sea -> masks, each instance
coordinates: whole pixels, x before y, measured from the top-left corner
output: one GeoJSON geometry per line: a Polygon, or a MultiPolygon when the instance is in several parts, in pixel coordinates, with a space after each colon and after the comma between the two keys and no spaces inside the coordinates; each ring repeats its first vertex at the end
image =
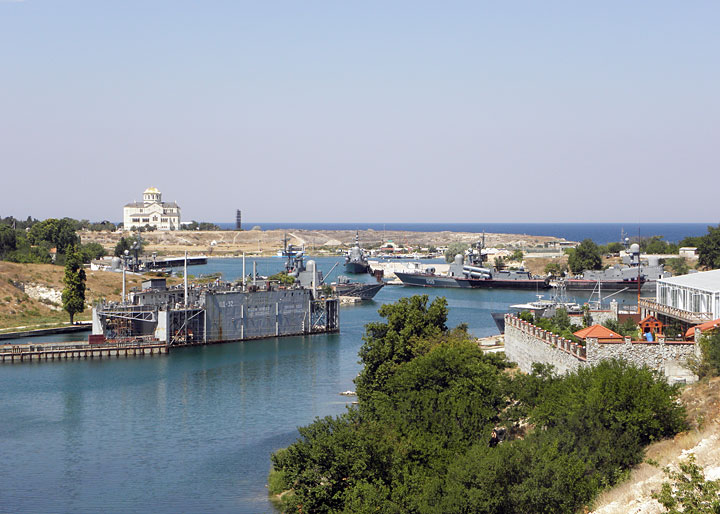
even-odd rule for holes
{"type": "MultiPolygon", "coordinates": [[[[0,365],[0,510],[10,512],[128,513],[133,512],[273,513],[266,486],[271,453],[298,439],[297,429],[320,417],[340,415],[353,399],[339,394],[354,389],[353,380],[361,370],[358,358],[366,323],[379,320],[378,307],[415,294],[446,297],[449,307],[448,326],[466,323],[474,336],[483,337],[498,333],[490,313],[506,311],[510,305],[536,299],[537,291],[431,289],[386,285],[371,302],[340,306],[340,334],[291,337],[181,349],[159,356],[0,365]]],[[[452,230],[549,234],[574,240],[591,237],[600,243],[619,239],[621,225],[542,225],[490,224],[486,225],[386,224],[386,230],[452,230]]],[[[219,273],[228,281],[242,276],[242,259],[212,259],[188,271],[195,276],[219,273]]],[[[658,225],[657,229],[640,225],[642,235],[662,235],[670,241],[706,232],[706,224],[658,225]]],[[[292,224],[260,224],[263,228],[382,229],[378,224],[292,224]]],[[[256,258],[257,273],[268,275],[283,269],[282,258],[256,258]]],[[[316,258],[319,268],[333,278],[342,270],[341,257],[316,258]]],[[[78,339],[78,334],[47,336],[39,340],[78,339]]],[[[614,296],[620,303],[633,303],[633,294],[614,296]]],[[[359,275],[355,280],[372,281],[371,276],[359,275]]],[[[574,299],[582,303],[589,298],[581,294],[574,299]]],[[[633,225],[621,226],[629,233],[633,225]]]]}
{"type": "MultiPolygon", "coordinates": [[[[630,238],[660,236],[669,242],[677,243],[684,238],[706,235],[708,226],[717,226],[718,223],[299,223],[295,222],[279,223],[248,222],[243,224],[243,228],[248,229],[258,226],[265,230],[285,229],[310,230],[357,230],[427,232],[452,231],[456,232],[524,234],[538,236],[552,236],[572,241],[581,241],[588,238],[599,244],[622,241],[626,237],[630,238]]],[[[217,223],[222,229],[235,229],[235,223],[217,223]]]]}

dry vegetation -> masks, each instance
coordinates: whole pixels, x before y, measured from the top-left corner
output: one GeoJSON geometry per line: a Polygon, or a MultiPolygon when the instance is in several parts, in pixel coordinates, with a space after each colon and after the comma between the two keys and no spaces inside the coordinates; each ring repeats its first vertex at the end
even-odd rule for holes
{"type": "Polygon", "coordinates": [[[704,467],[707,480],[720,478],[720,376],[686,388],[682,395],[682,400],[686,407],[691,429],[678,435],[671,440],[661,441],[650,446],[646,453],[647,461],[636,468],[627,481],[601,495],[595,503],[595,514],[631,514],[650,514],[665,512],[658,502],[651,498],[651,494],[658,491],[666,478],[662,470],[663,466],[674,465],[690,453],[695,453],[698,465],[704,467]]]}
{"type": "MultiPolygon", "coordinates": [[[[39,286],[61,292],[63,288],[64,267],[47,264],[20,264],[0,261],[0,329],[9,327],[51,325],[68,322],[70,317],[61,309],[60,303],[47,299],[32,298],[21,289],[22,285],[29,286],[39,286]]],[[[90,305],[100,298],[119,300],[122,292],[122,275],[118,273],[86,270],[87,276],[86,302],[90,305]]],[[[128,275],[128,289],[140,285],[141,277],[128,275]]],[[[84,312],[76,316],[76,320],[89,320],[92,314],[89,307],[84,312]]]]}
{"type": "MultiPolygon", "coordinates": [[[[355,231],[261,230],[249,230],[245,231],[206,231],[148,232],[141,234],[146,243],[145,252],[156,252],[160,255],[180,255],[186,250],[192,255],[202,254],[224,256],[240,256],[243,252],[252,253],[273,254],[283,247],[283,239],[287,233],[289,244],[304,245],[308,251],[332,251],[340,248],[345,249],[355,243],[355,231]]],[[[483,234],[456,232],[421,232],[364,230],[359,232],[361,245],[367,248],[378,247],[389,239],[395,243],[417,248],[446,245],[453,242],[475,243],[483,234]]],[[[509,246],[513,247],[534,246],[541,246],[545,243],[560,240],[554,237],[511,234],[486,234],[486,245],[491,246],[509,246]]],[[[103,232],[85,232],[79,233],[83,243],[96,242],[101,244],[111,253],[120,238],[128,234],[103,232]]]]}

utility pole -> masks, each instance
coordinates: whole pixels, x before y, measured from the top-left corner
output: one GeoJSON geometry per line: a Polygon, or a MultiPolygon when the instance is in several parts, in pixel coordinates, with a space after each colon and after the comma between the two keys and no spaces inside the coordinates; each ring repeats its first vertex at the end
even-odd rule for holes
{"type": "Polygon", "coordinates": [[[126,249],[122,258],[122,268],[123,274],[122,287],[123,285],[122,294],[122,304],[125,305],[126,301],[126,275],[127,259],[130,252],[126,249]]]}

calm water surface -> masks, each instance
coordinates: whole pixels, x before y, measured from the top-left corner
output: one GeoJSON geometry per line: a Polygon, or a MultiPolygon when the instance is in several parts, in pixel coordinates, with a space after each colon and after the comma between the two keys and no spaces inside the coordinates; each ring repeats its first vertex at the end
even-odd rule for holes
{"type": "MultiPolygon", "coordinates": [[[[225,512],[252,513],[273,512],[265,486],[271,452],[296,440],[298,427],[310,423],[316,417],[343,413],[347,399],[338,393],[354,388],[352,381],[359,371],[357,358],[365,323],[377,319],[379,305],[416,293],[447,296],[450,308],[449,326],[467,322],[473,335],[482,336],[498,333],[489,312],[506,309],[508,305],[533,299],[535,293],[518,291],[423,290],[388,285],[369,304],[341,307],[341,334],[285,338],[177,350],[166,356],[139,358],[1,365],[0,370],[0,510],[11,512],[225,512]]],[[[240,260],[218,259],[191,269],[194,274],[222,271],[229,280],[242,275],[240,260]]],[[[282,265],[281,259],[258,259],[259,273],[276,272],[282,265]]],[[[328,270],[337,259],[318,259],[321,269],[328,270]]]]}

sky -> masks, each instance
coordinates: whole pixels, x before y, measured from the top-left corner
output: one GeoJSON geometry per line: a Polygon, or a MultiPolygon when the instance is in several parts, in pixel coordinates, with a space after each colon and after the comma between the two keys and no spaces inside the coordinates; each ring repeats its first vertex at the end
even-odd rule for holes
{"type": "Polygon", "coordinates": [[[122,221],[122,205],[140,199],[146,187],[157,186],[166,201],[178,201],[184,220],[231,222],[239,208],[245,220],[279,222],[718,222],[720,173],[720,1],[468,1],[278,1],[256,2],[209,0],[0,0],[0,215],[122,221]]]}

